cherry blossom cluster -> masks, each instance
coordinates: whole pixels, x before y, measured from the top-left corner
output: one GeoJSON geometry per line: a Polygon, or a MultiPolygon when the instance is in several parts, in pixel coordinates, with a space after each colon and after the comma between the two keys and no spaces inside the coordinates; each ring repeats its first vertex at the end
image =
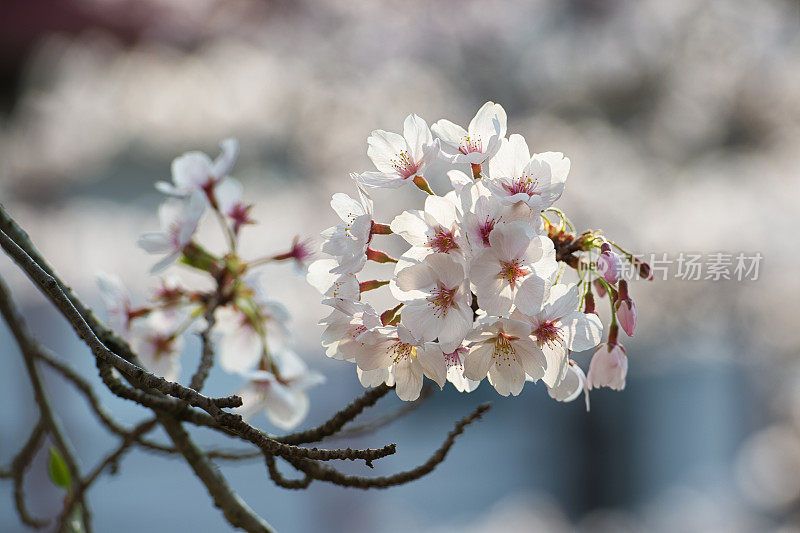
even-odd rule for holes
{"type": "Polygon", "coordinates": [[[425,375],[443,388],[447,380],[462,392],[472,392],[485,377],[500,395],[519,395],[525,383],[543,381],[552,397],[560,401],[574,401],[584,390],[588,409],[588,390],[597,387],[624,388],[628,364],[625,350],[618,338],[620,328],[632,336],[636,320],[636,308],[620,275],[623,260],[631,261],[646,278],[650,268],[598,232],[575,233],[573,223],[553,204],[562,196],[571,161],[559,152],[531,153],[523,136],[507,133],[507,116],[502,106],[488,101],[465,128],[443,119],[430,126],[414,113],[405,119],[402,134],[376,130],[369,135],[367,153],[377,170],[351,174],[358,197],[335,193],[330,204],[343,222],[323,232],[322,255],[309,266],[308,281],[324,295],[323,302],[334,309],[321,323],[325,327],[321,341],[329,357],[354,362],[362,385],[395,384],[398,397],[409,402],[419,397],[425,375]],[[376,188],[399,188],[412,184],[427,194],[420,209],[406,210],[388,223],[376,220],[369,191],[376,188]],[[452,168],[447,171],[448,190],[435,193],[424,174],[436,160],[452,168]],[[378,248],[378,240],[393,233],[409,246],[397,260],[378,248]],[[397,305],[381,312],[366,301],[370,290],[389,290],[397,305]],[[595,310],[595,295],[609,297],[611,320],[603,343],[604,326],[595,310]],[[358,280],[368,260],[385,264],[385,279],[358,280]],[[596,348],[586,375],[571,357],[571,353],[596,348]]]}
{"type": "Polygon", "coordinates": [[[310,370],[301,358],[292,351],[287,323],[290,317],[283,305],[268,298],[262,285],[257,267],[271,261],[294,261],[303,267],[313,254],[310,242],[296,239],[288,252],[245,261],[236,253],[239,236],[245,226],[253,224],[250,205],[245,202],[241,183],[229,175],[238,153],[238,141],[230,138],[220,143],[221,155],[214,160],[198,151],[185,153],[171,163],[171,182],[158,182],[155,187],[167,197],[159,209],[160,231],[142,234],[137,244],[148,253],[160,256],[150,273],[160,274],[176,263],[207,275],[213,289],[187,288],[176,274],[164,276],[147,304],[135,305],[121,280],[115,276],[100,273],[97,279],[114,330],[130,344],[148,370],[171,381],[177,381],[181,371],[181,355],[186,334],[209,329],[217,346],[215,359],[224,371],[242,376],[246,383],[237,393],[243,398],[242,414],[247,417],[263,411],[272,423],[283,429],[290,429],[304,419],[310,407],[306,389],[324,381],[320,374],[310,370]],[[198,227],[209,211],[224,234],[228,249],[216,255],[196,240],[198,227]]]}

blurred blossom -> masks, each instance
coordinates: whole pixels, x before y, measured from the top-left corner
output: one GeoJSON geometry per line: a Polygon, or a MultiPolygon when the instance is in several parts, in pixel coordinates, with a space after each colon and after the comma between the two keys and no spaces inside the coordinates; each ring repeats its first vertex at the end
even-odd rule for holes
{"type": "Polygon", "coordinates": [[[737,481],[745,496],[753,503],[768,510],[779,509],[797,501],[800,497],[800,436],[796,428],[788,426],[770,426],[750,436],[741,449],[736,466],[737,481]]]}

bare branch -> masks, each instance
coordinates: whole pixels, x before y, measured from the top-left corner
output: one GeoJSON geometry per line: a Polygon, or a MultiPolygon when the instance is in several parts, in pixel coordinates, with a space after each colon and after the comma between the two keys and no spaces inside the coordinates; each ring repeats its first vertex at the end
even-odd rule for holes
{"type": "Polygon", "coordinates": [[[394,387],[390,387],[385,384],[379,386],[368,390],[362,395],[332,417],[328,421],[317,427],[277,438],[277,441],[287,444],[299,444],[317,442],[336,433],[346,424],[352,420],[357,416],[366,408],[373,406],[379,399],[387,394],[394,387]]]}
{"type": "Polygon", "coordinates": [[[283,476],[277,468],[275,458],[266,454],[265,459],[266,466],[271,479],[277,485],[283,488],[294,490],[306,489],[310,484],[312,480],[311,476],[309,474],[305,474],[303,478],[297,479],[289,479],[283,476]]]}
{"type": "Polygon", "coordinates": [[[162,413],[159,420],[196,475],[205,485],[217,508],[221,510],[228,521],[232,526],[241,528],[249,532],[264,533],[273,532],[271,526],[247,506],[230,488],[218,469],[192,441],[188,434],[179,422],[174,421],[162,413]]]}
{"type": "MultiPolygon", "coordinates": [[[[425,463],[411,470],[393,475],[373,478],[347,475],[319,462],[337,459],[362,460],[371,468],[373,460],[395,453],[396,447],[393,443],[378,449],[323,449],[298,447],[335,435],[366,408],[372,406],[392,388],[383,385],[370,390],[318,427],[274,439],[245,422],[239,414],[226,412],[221,409],[241,406],[240,397],[212,398],[199,394],[213,363],[213,347],[210,339],[220,288],[215,299],[207,302],[206,315],[207,326],[201,335],[203,350],[200,364],[191,381],[192,389],[167,381],[146,371],[128,345],[96,319],[92,313],[53,272],[24,233],[0,206],[0,245],[63,315],[94,355],[100,377],[111,392],[153,410],[157,417],[129,430],[117,423],[102,407],[90,385],[67,366],[61,363],[27,337],[17,340],[32,370],[31,377],[38,401],[46,402],[33,361],[39,359],[69,380],[85,395],[101,422],[124,441],[86,477],[82,478],[55,419],[49,408],[42,412],[44,428],[52,432],[57,446],[63,453],[77,485],[60,516],[62,524],[73,515],[76,506],[80,506],[87,530],[90,526],[88,509],[85,503],[85,492],[109,465],[114,465],[134,443],[159,452],[182,454],[231,525],[250,531],[271,531],[270,526],[247,506],[230,488],[210,457],[233,460],[263,456],[269,476],[279,486],[291,489],[305,489],[313,479],[356,488],[383,488],[412,481],[429,473],[445,458],[456,438],[468,424],[479,418],[489,407],[484,405],[458,423],[442,445],[425,463]],[[208,427],[254,444],[259,449],[235,451],[210,450],[206,453],[197,446],[183,427],[183,422],[208,427]],[[142,437],[157,422],[163,426],[175,447],[144,441],[142,437]],[[304,474],[300,479],[287,479],[277,468],[276,455],[304,474]],[[120,376],[133,386],[124,384],[120,376]]],[[[409,411],[411,406],[354,431],[364,431],[389,422],[409,411]]],[[[13,312],[3,313],[11,325],[16,317],[13,312]]]]}
{"type": "Polygon", "coordinates": [[[9,473],[13,479],[15,504],[19,517],[23,523],[35,528],[41,528],[48,524],[48,520],[39,519],[32,516],[27,509],[24,492],[24,476],[26,471],[30,465],[32,460],[42,443],[46,430],[46,426],[41,416],[29,438],[23,447],[14,459],[11,465],[9,473]]]}
{"type": "Polygon", "coordinates": [[[385,488],[410,482],[423,477],[435,469],[445,458],[454,443],[457,436],[463,433],[465,427],[477,420],[491,408],[490,403],[480,404],[473,413],[458,422],[437,451],[423,464],[413,469],[389,476],[375,477],[367,477],[348,475],[342,473],[335,469],[313,461],[301,460],[289,461],[294,467],[316,480],[326,481],[337,485],[362,489],[379,488],[385,488]]]}
{"type": "Polygon", "coordinates": [[[155,419],[151,419],[137,425],[134,429],[127,434],[120,445],[110,454],[105,458],[84,478],[76,481],[75,485],[68,496],[65,501],[64,507],[58,519],[58,525],[55,531],[65,531],[67,524],[71,517],[78,502],[83,501],[85,493],[98,478],[101,473],[108,467],[117,463],[124,453],[128,451],[140,436],[151,430],[158,421],[155,419]]]}
{"type": "Polygon", "coordinates": [[[202,349],[200,363],[197,370],[190,380],[190,387],[198,392],[202,390],[211,368],[214,362],[214,348],[211,339],[211,333],[216,321],[215,312],[221,300],[222,285],[218,282],[218,287],[208,304],[204,316],[207,325],[200,334],[202,349]]]}
{"type": "MultiPolygon", "coordinates": [[[[42,421],[53,440],[56,447],[62,455],[73,480],[80,478],[80,472],[74,452],[66,438],[60,424],[51,407],[44,391],[42,382],[35,364],[36,357],[40,350],[38,343],[30,336],[24,321],[13,302],[4,281],[0,277],[0,312],[8,325],[22,354],[25,365],[34,394],[35,401],[39,409],[42,421]]],[[[83,510],[82,517],[85,531],[91,531],[91,519],[89,510],[84,499],[80,497],[79,502],[83,510]]]]}
{"type": "Polygon", "coordinates": [[[351,438],[373,433],[378,430],[407,415],[420,407],[432,394],[433,388],[429,383],[423,386],[419,399],[412,402],[404,402],[395,410],[372,421],[364,423],[360,425],[349,427],[338,432],[331,436],[331,440],[338,440],[347,438],[351,438]]]}
{"type": "Polygon", "coordinates": [[[67,319],[76,333],[89,347],[96,357],[111,364],[121,373],[131,379],[140,389],[154,389],[168,395],[185,401],[191,405],[201,408],[213,416],[220,414],[220,408],[241,406],[242,402],[238,396],[231,396],[223,398],[209,398],[179,384],[154,375],[131,363],[110,350],[105,346],[62,290],[61,285],[55,278],[46,272],[16,243],[4,233],[0,231],[0,245],[6,252],[26,273],[33,282],[44,292],[67,319]]]}

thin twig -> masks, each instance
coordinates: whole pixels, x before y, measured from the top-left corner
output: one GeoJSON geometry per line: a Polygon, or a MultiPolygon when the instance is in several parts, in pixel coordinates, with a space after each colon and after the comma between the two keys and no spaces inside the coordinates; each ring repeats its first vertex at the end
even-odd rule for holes
{"type": "Polygon", "coordinates": [[[379,399],[387,394],[393,387],[382,384],[377,387],[367,390],[363,395],[356,399],[343,409],[338,412],[326,422],[317,427],[276,438],[277,441],[287,444],[300,444],[317,442],[340,431],[343,426],[352,420],[357,416],[366,408],[373,406],[379,399]]]}
{"type": "MultiPolygon", "coordinates": [[[[62,428],[50,405],[35,363],[36,356],[40,350],[38,344],[30,335],[23,319],[13,302],[5,283],[0,277],[0,312],[8,325],[22,354],[29,380],[33,389],[35,401],[39,409],[42,420],[53,440],[56,447],[63,457],[71,477],[75,480],[80,479],[80,472],[75,454],[66,438],[62,428]]],[[[83,510],[82,519],[85,531],[91,532],[91,515],[85,500],[81,497],[78,501],[83,510]]]]}
{"type": "Polygon", "coordinates": [[[289,479],[283,476],[276,466],[276,462],[274,457],[267,455],[265,457],[265,463],[270,477],[275,484],[283,488],[294,490],[298,490],[307,488],[313,479],[309,474],[305,474],[303,478],[295,479],[289,479]]]}
{"type": "Polygon", "coordinates": [[[412,402],[404,402],[395,410],[372,421],[349,427],[338,432],[329,437],[330,440],[337,440],[356,437],[371,434],[378,430],[407,415],[420,407],[432,395],[433,387],[426,383],[423,387],[419,398],[412,402]]]}
{"type": "Polygon", "coordinates": [[[205,485],[216,507],[220,509],[229,523],[234,527],[239,527],[249,532],[262,533],[268,533],[273,531],[272,527],[247,506],[230,488],[218,469],[192,441],[182,425],[166,415],[160,414],[159,420],[196,475],[205,485]]]}
{"type": "Polygon", "coordinates": [[[24,475],[31,463],[33,458],[41,445],[46,431],[46,426],[41,416],[30,436],[23,447],[13,461],[9,472],[13,478],[15,504],[19,517],[23,523],[35,528],[41,528],[48,524],[48,520],[40,519],[32,516],[28,510],[25,500],[24,489],[24,475]]]}
{"type": "MultiPolygon", "coordinates": [[[[127,438],[136,428],[127,429],[116,422],[104,407],[89,383],[80,376],[70,367],[58,359],[47,348],[43,348],[37,355],[38,359],[60,374],[71,383],[81,392],[100,421],[109,431],[123,438],[127,438]]],[[[140,446],[165,453],[176,452],[174,448],[153,442],[137,436],[136,443],[140,446]]]]}
{"type": "Polygon", "coordinates": [[[316,480],[326,481],[336,485],[361,489],[380,488],[386,488],[407,483],[423,477],[432,471],[442,462],[453,445],[457,436],[463,433],[465,427],[477,420],[490,408],[490,404],[486,403],[480,405],[473,413],[458,422],[437,451],[423,464],[413,469],[388,476],[374,477],[353,476],[344,474],[335,469],[313,461],[297,460],[289,462],[296,468],[316,480]]]}
{"type": "Polygon", "coordinates": [[[6,252],[26,273],[33,282],[44,292],[67,319],[77,334],[90,348],[95,356],[113,365],[119,372],[128,377],[142,389],[154,389],[168,395],[185,401],[191,405],[199,407],[215,417],[221,412],[221,408],[242,406],[241,397],[210,398],[202,395],[191,389],[169,381],[148,372],[124,359],[105,346],[62,290],[58,281],[39,266],[20,246],[0,230],[0,245],[6,252]]]}
{"type": "MultiPolygon", "coordinates": [[[[157,411],[160,423],[165,429],[175,445],[204,484],[214,500],[231,525],[241,527],[249,532],[258,533],[272,531],[266,522],[250,509],[227,485],[225,480],[195,445],[179,423],[163,411],[157,411]]],[[[91,324],[91,329],[110,346],[122,354],[126,360],[139,365],[138,359],[127,344],[97,320],[89,309],[84,306],[71,292],[68,286],[58,281],[64,292],[74,304],[82,319],[91,324]]],[[[45,265],[48,274],[54,279],[58,279],[35,248],[25,233],[7,214],[0,205],[0,227],[4,231],[9,230],[18,240],[38,265],[45,265]]],[[[96,362],[102,375],[104,367],[109,378],[113,377],[110,364],[96,356],[96,362]]]]}
{"type": "Polygon", "coordinates": [[[205,314],[206,326],[200,334],[201,342],[201,357],[199,365],[196,371],[190,381],[190,387],[198,392],[202,390],[211,368],[214,362],[214,349],[211,337],[211,332],[216,322],[215,314],[220,298],[219,294],[221,289],[218,288],[216,294],[208,304],[205,314]]]}
{"type": "MultiPolygon", "coordinates": [[[[315,442],[336,434],[367,407],[372,406],[392,388],[383,385],[369,391],[318,427],[277,438],[269,436],[245,422],[240,415],[226,412],[221,409],[242,405],[239,397],[212,398],[199,394],[214,358],[209,334],[213,326],[213,305],[209,305],[201,362],[189,388],[162,379],[144,370],[127,343],[105,327],[54,272],[30,241],[28,237],[0,206],[0,245],[62,314],[93,353],[102,382],[115,394],[151,409],[176,447],[157,445],[152,448],[162,452],[182,454],[232,526],[255,532],[271,531],[270,526],[247,506],[229,486],[208,456],[224,459],[239,459],[263,455],[270,476],[278,486],[296,489],[308,487],[312,480],[326,481],[337,485],[361,488],[383,488],[412,481],[426,475],[445,459],[456,438],[466,426],[479,418],[490,406],[482,405],[471,415],[458,422],[439,449],[423,464],[413,469],[390,476],[368,477],[346,475],[319,462],[335,459],[362,459],[370,467],[371,461],[396,452],[394,443],[382,448],[360,450],[303,448],[296,445],[315,442]],[[254,444],[259,450],[226,451],[212,450],[206,453],[197,446],[183,427],[184,422],[213,429],[254,444]],[[287,479],[277,468],[276,457],[281,457],[305,475],[299,479],[287,479]],[[133,386],[123,383],[120,376],[133,386]]],[[[53,436],[57,446],[64,455],[73,477],[83,489],[74,493],[75,505],[80,505],[88,529],[89,513],[84,500],[85,491],[107,466],[113,463],[151,428],[155,421],[149,421],[131,430],[124,429],[109,416],[103,417],[90,386],[78,377],[73,383],[87,396],[92,407],[107,427],[114,427],[123,440],[120,446],[84,479],[80,477],[71,452],[64,440],[51,410],[53,436]]],[[[38,381],[33,356],[25,356],[32,366],[31,382],[38,381]]],[[[387,423],[400,415],[395,414],[377,421],[387,423]]],[[[43,424],[51,429],[51,423],[42,412],[43,424]]],[[[63,517],[73,514],[65,509],[63,517]]]]}
{"type": "Polygon", "coordinates": [[[58,525],[55,531],[62,531],[66,530],[66,526],[74,511],[77,502],[82,501],[86,492],[93,484],[104,470],[111,465],[117,464],[122,455],[129,450],[136,441],[138,437],[151,430],[157,423],[157,419],[150,419],[139,424],[123,438],[121,444],[110,454],[106,457],[84,478],[76,481],[75,485],[66,499],[64,507],[57,521],[58,525]]]}

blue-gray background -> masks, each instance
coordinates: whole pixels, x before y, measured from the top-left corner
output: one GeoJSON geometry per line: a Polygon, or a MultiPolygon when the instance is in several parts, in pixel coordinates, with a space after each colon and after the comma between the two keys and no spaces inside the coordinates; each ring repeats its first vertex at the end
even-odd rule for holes
{"type": "MultiPolygon", "coordinates": [[[[397,441],[398,455],[376,464],[375,475],[415,466],[436,448],[456,420],[487,399],[495,408],[460,439],[446,462],[419,482],[385,491],[362,492],[315,484],[305,492],[289,492],[271,486],[260,463],[221,466],[245,500],[281,531],[728,531],[797,530],[800,523],[800,392],[796,202],[800,195],[800,17],[797,2],[776,0],[603,2],[419,1],[389,4],[347,0],[285,2],[146,0],[21,1],[11,0],[0,26],[0,197],[59,271],[92,306],[101,303],[92,278],[96,271],[118,273],[140,303],[157,280],[146,275],[151,260],[134,247],[137,234],[157,228],[154,181],[167,178],[170,158],[191,148],[216,153],[218,139],[235,135],[243,144],[235,175],[244,182],[260,225],[247,231],[243,250],[253,256],[282,250],[294,234],[311,235],[336,222],[326,203],[333,191],[349,192],[348,171],[369,169],[365,139],[371,129],[399,130],[404,116],[413,111],[432,122],[444,116],[464,125],[485,100],[501,102],[509,113],[509,131],[523,133],[534,151],[561,150],[572,159],[572,170],[562,204],[580,227],[601,228],[636,251],[659,254],[760,252],[764,257],[758,281],[688,281],[676,279],[674,264],[665,280],[631,287],[641,315],[636,337],[625,341],[631,369],[625,392],[592,392],[592,408],[552,402],[542,387],[529,386],[518,399],[501,399],[486,383],[469,396],[448,387],[411,415],[348,445],[371,446],[397,441]]],[[[132,451],[116,475],[102,477],[90,494],[98,531],[226,531],[226,524],[184,462],[132,451]]],[[[269,267],[264,278],[267,289],[289,307],[298,351],[328,382],[312,390],[308,424],[319,422],[361,391],[350,365],[325,359],[318,345],[319,297],[291,267],[269,267]]],[[[0,461],[9,461],[36,418],[22,364],[6,330],[0,327],[0,461]]],[[[8,260],[0,264],[40,339],[88,376],[94,376],[90,356],[8,260]]],[[[48,373],[48,389],[86,467],[115,445],[73,390],[48,373]]],[[[25,487],[37,515],[54,514],[59,500],[40,456],[30,473],[25,487]]],[[[417,207],[421,196],[408,189],[398,199],[376,193],[377,218],[387,221],[403,208],[417,207]]],[[[0,484],[0,531],[18,531],[10,484],[0,484]]],[[[130,424],[144,416],[142,410],[104,394],[108,406],[130,424]]],[[[216,370],[208,386],[213,394],[230,394],[241,382],[216,370]]],[[[191,341],[183,358],[184,375],[197,363],[197,346],[191,341]]],[[[400,405],[392,397],[364,416],[367,420],[400,405]]],[[[208,432],[197,431],[201,443],[226,444],[208,432]]],[[[219,244],[219,236],[209,227],[203,235],[219,244]]],[[[262,416],[254,423],[274,431],[262,416]]],[[[590,354],[576,356],[585,368],[590,354]]]]}

